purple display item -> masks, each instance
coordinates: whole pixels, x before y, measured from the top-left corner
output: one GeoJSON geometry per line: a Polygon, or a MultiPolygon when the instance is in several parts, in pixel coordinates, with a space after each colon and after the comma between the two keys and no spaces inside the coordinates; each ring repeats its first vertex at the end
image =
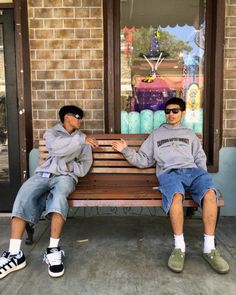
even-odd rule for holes
{"type": "Polygon", "coordinates": [[[150,90],[151,91],[145,90],[137,90],[135,91],[135,95],[137,98],[135,101],[134,109],[137,111],[141,111],[147,109],[154,111],[160,110],[164,110],[165,104],[168,100],[174,96],[174,92],[168,89],[161,91],[163,92],[150,90]]]}
{"type": "Polygon", "coordinates": [[[160,110],[164,110],[165,103],[166,103],[168,99],[174,97],[175,93],[175,91],[171,89],[165,80],[157,77],[152,83],[146,83],[142,82],[142,77],[138,77],[137,79],[136,77],[136,82],[135,86],[133,90],[133,96],[134,100],[133,101],[132,108],[136,111],[141,111],[147,109],[154,111],[160,110]]]}
{"type": "Polygon", "coordinates": [[[160,47],[159,49],[158,34],[159,34],[157,30],[154,30],[152,34],[151,43],[150,51],[149,52],[149,56],[152,57],[156,57],[158,54],[160,47]]]}

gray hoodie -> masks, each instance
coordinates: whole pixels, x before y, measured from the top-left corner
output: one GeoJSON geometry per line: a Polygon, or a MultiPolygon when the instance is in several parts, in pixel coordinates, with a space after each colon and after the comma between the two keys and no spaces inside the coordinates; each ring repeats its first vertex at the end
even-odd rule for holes
{"type": "Polygon", "coordinates": [[[151,167],[156,161],[156,172],[157,176],[172,169],[187,168],[199,167],[207,170],[206,163],[206,156],[203,150],[200,142],[193,130],[180,124],[177,126],[173,126],[169,124],[164,124],[159,128],[154,130],[145,141],[140,148],[138,152],[131,148],[127,147],[123,149],[122,153],[131,164],[140,168],[151,167]]]}
{"type": "Polygon", "coordinates": [[[47,158],[45,162],[35,170],[36,173],[41,172],[47,172],[52,173],[56,175],[71,175],[78,183],[78,177],[82,177],[86,175],[90,168],[92,164],[92,149],[90,145],[85,144],[86,135],[79,130],[75,130],[72,134],[68,133],[64,127],[60,124],[56,124],[53,128],[49,129],[45,132],[44,137],[49,153],[47,158]]]}

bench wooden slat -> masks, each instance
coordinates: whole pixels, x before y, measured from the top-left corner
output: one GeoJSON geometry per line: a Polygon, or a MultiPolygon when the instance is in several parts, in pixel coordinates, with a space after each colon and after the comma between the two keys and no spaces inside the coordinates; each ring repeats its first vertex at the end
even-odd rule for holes
{"type": "Polygon", "coordinates": [[[113,166],[120,167],[118,166],[125,167],[131,167],[133,166],[126,161],[119,161],[115,160],[117,161],[107,160],[94,160],[93,162],[93,166],[96,167],[102,166],[104,167],[113,166]]]}
{"type": "Polygon", "coordinates": [[[153,168],[147,168],[143,169],[131,167],[129,169],[128,167],[126,168],[119,167],[117,168],[103,167],[105,168],[98,167],[94,167],[91,169],[91,173],[106,173],[129,174],[129,173],[132,174],[154,174],[152,173],[156,170],[153,168]]]}
{"type": "Polygon", "coordinates": [[[131,174],[126,176],[127,175],[122,174],[118,175],[120,174],[111,175],[113,174],[90,174],[90,173],[85,176],[86,177],[79,178],[79,183],[86,181],[101,182],[107,183],[109,181],[113,181],[118,183],[121,182],[128,182],[133,181],[144,182],[148,182],[152,181],[156,183],[157,184],[158,183],[157,180],[156,175],[152,174],[148,175],[148,174],[141,175],[137,174],[135,175],[131,174]]]}
{"type": "Polygon", "coordinates": [[[119,153],[120,154],[116,153],[94,153],[93,156],[94,159],[123,159],[125,160],[123,155],[119,153]]]}

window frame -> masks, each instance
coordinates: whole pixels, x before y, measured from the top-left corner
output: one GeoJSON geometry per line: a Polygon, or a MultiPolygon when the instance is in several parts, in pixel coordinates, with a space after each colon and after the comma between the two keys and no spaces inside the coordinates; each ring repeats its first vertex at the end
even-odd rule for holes
{"type": "MultiPolygon", "coordinates": [[[[222,124],[223,102],[223,87],[224,35],[224,23],[225,1],[217,0],[206,0],[206,33],[205,54],[206,60],[204,72],[204,97],[209,98],[204,100],[204,118],[203,141],[203,147],[208,159],[207,163],[209,172],[217,172],[219,167],[219,150],[222,145],[222,124]]],[[[120,98],[120,82],[120,0],[103,0],[104,30],[104,85],[105,133],[120,133],[120,98]]]]}

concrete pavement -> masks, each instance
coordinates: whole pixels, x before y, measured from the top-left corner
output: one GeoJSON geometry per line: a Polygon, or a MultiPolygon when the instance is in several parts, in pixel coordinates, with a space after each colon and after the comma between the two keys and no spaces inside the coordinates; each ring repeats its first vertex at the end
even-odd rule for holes
{"type": "MultiPolygon", "coordinates": [[[[229,261],[231,269],[229,274],[223,275],[216,274],[201,257],[203,236],[201,219],[195,218],[185,220],[185,237],[187,249],[185,268],[182,274],[172,273],[167,267],[167,261],[173,246],[173,240],[168,217],[145,216],[128,217],[107,216],[103,217],[74,217],[67,220],[61,241],[61,246],[65,252],[65,273],[63,277],[56,279],[50,278],[47,272],[47,265],[41,261],[44,249],[48,246],[49,234],[49,222],[42,219],[35,229],[35,244],[28,246],[23,244],[23,248],[28,264],[24,270],[9,274],[6,278],[0,280],[0,295],[39,295],[43,294],[58,295],[68,294],[73,295],[157,295],[232,295],[236,294],[236,217],[222,217],[217,230],[217,237],[218,247],[225,258],[229,261]]],[[[8,249],[8,241],[10,221],[8,217],[0,217],[0,251],[8,249]]]]}

